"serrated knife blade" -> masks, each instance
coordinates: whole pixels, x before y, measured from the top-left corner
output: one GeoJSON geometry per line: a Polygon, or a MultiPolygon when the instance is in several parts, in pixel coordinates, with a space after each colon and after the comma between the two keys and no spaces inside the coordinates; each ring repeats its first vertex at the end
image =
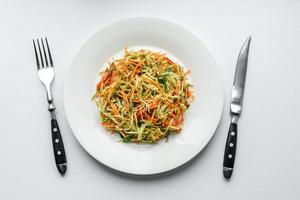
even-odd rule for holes
{"type": "Polygon", "coordinates": [[[232,115],[233,114],[238,115],[241,113],[242,109],[242,105],[244,93],[245,83],[246,80],[247,66],[251,37],[250,35],[243,45],[240,51],[237,62],[235,70],[232,93],[231,98],[231,103],[230,107],[232,115]]]}

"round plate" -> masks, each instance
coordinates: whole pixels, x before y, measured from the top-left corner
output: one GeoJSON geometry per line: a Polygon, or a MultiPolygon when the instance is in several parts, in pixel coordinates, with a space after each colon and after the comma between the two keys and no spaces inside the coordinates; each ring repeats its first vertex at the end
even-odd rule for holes
{"type": "Polygon", "coordinates": [[[64,89],[64,102],[66,115],[75,137],[87,152],[100,162],[109,167],[122,172],[140,175],[146,175],[160,173],[173,169],[189,161],[203,149],[213,135],[219,122],[223,107],[223,87],[214,59],[208,50],[197,37],[185,29],[173,23],[164,20],[149,18],[133,18],[114,23],[97,32],[84,44],[75,57],[69,70],[64,89]],[[100,123],[97,106],[90,100],[95,91],[96,84],[99,79],[99,72],[104,69],[111,58],[120,56],[125,47],[132,49],[146,49],[164,52],[169,57],[183,66],[191,70],[191,80],[194,86],[196,98],[185,114],[183,129],[180,134],[172,135],[167,142],[163,140],[154,145],[121,143],[118,133],[113,135],[104,129],[100,123]]]}

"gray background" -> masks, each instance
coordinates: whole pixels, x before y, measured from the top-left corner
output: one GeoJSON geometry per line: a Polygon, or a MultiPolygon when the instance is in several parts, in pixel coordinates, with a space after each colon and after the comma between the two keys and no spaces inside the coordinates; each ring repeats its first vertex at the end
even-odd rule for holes
{"type": "Polygon", "coordinates": [[[124,0],[28,1],[0,0],[0,92],[1,96],[0,113],[1,128],[0,151],[0,199],[6,200],[11,199],[129,199],[133,200],[142,199],[255,199],[300,199],[300,144],[299,120],[300,106],[299,83],[300,63],[299,59],[300,31],[300,1],[293,0],[281,1],[242,1],[226,0],[196,1],[124,0]],[[167,175],[144,178],[130,177],[114,173],[100,165],[86,153],[76,141],[67,123],[63,108],[63,81],[73,57],[83,43],[97,30],[115,21],[136,16],[150,16],[170,20],[191,30],[205,43],[215,57],[224,84],[225,94],[225,104],[224,111],[219,127],[206,149],[192,162],[185,167],[167,175]],[[57,108],[57,113],[67,152],[69,168],[65,178],[60,177],[55,167],[49,131],[49,119],[44,91],[36,75],[31,38],[46,35],[50,38],[57,75],[53,90],[57,108]],[[250,33],[253,37],[250,54],[243,115],[240,120],[237,157],[234,175],[229,183],[222,178],[222,163],[224,147],[229,123],[229,102],[235,64],[240,47],[250,33]]]}

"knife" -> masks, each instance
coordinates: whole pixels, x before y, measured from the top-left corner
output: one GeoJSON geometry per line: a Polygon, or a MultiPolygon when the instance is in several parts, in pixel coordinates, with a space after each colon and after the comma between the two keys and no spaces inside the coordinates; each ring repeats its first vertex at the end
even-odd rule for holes
{"type": "Polygon", "coordinates": [[[241,113],[244,93],[245,83],[247,70],[247,66],[248,58],[251,36],[249,36],[243,45],[240,51],[237,62],[235,70],[233,86],[230,105],[231,122],[230,125],[225,148],[223,166],[223,174],[226,179],[228,179],[231,177],[233,170],[236,151],[237,139],[237,127],[238,119],[241,113]]]}

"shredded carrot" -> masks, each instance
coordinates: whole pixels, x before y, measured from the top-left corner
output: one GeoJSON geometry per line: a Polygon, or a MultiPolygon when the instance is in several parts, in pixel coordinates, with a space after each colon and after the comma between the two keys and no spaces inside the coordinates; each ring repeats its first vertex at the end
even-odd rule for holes
{"type": "Polygon", "coordinates": [[[115,115],[119,115],[119,112],[115,105],[112,103],[110,103],[110,104],[115,115]]]}

